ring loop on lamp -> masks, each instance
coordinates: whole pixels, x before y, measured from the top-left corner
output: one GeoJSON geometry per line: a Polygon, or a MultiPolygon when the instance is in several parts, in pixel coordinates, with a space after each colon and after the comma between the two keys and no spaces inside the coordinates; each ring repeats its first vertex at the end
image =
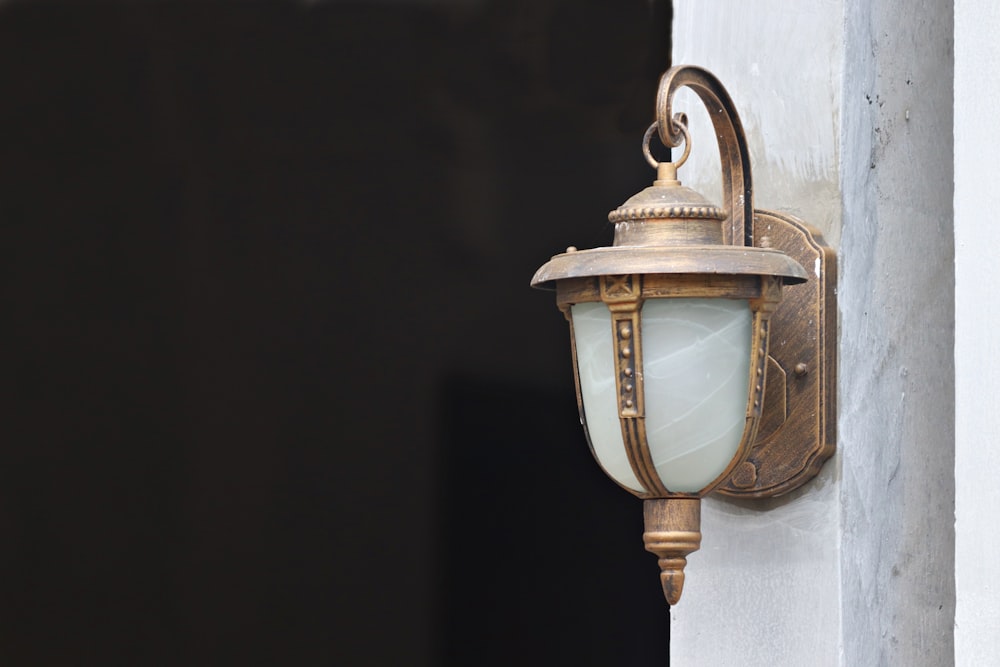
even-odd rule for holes
{"type": "MultiPolygon", "coordinates": [[[[687,116],[683,113],[676,113],[672,119],[671,122],[676,132],[683,135],[684,143],[684,151],[680,159],[673,163],[675,168],[680,168],[687,160],[691,150],[691,138],[687,126],[687,116]]],[[[654,122],[646,131],[643,137],[642,147],[644,156],[649,164],[656,170],[661,163],[654,158],[651,152],[650,144],[653,133],[657,131],[659,127],[659,122],[654,122]]]]}

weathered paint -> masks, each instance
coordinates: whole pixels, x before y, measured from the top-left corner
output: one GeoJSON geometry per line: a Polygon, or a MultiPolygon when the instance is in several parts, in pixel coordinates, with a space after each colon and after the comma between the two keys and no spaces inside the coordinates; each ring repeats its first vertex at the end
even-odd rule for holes
{"type": "MultiPolygon", "coordinates": [[[[838,244],[840,207],[838,180],[840,72],[842,59],[842,9],[840,0],[794,4],[777,0],[758,2],[721,1],[695,2],[675,1],[673,63],[702,65],[718,76],[733,97],[747,134],[755,178],[755,200],[758,207],[780,210],[802,217],[823,230],[829,243],[838,244]]],[[[705,111],[690,93],[687,108],[692,109],[693,153],[679,174],[684,183],[712,185],[704,190],[718,202],[718,155],[705,111]]]]}

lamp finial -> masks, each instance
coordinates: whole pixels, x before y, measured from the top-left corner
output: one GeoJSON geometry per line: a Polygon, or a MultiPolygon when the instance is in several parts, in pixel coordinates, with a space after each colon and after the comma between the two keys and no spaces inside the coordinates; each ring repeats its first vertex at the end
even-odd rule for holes
{"type": "Polygon", "coordinates": [[[671,607],[677,604],[681,596],[685,577],[684,570],[687,555],[699,549],[701,541],[700,522],[700,498],[667,498],[665,499],[649,499],[644,502],[645,531],[643,535],[646,550],[658,555],[661,572],[661,583],[667,602],[671,607]]]}

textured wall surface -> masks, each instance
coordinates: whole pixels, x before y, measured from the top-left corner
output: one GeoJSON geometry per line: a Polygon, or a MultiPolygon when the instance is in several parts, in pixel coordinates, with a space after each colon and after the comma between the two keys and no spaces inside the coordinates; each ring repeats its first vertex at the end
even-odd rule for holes
{"type": "MultiPolygon", "coordinates": [[[[789,210],[821,228],[839,248],[840,371],[838,455],[806,489],[763,506],[712,499],[705,502],[703,552],[691,555],[685,598],[674,612],[674,656],[684,664],[797,665],[944,665],[952,662],[953,476],[953,292],[950,159],[952,26],[949,2],[822,2],[795,6],[772,2],[745,5],[721,1],[676,3],[675,61],[702,64],[720,75],[740,109],[754,157],[756,206],[789,210]]],[[[688,185],[712,178],[712,166],[693,165],[688,185]]]]}
{"type": "Polygon", "coordinates": [[[1000,130],[995,117],[995,106],[1000,97],[1000,80],[983,72],[996,72],[1000,65],[1000,44],[991,35],[1000,21],[1000,6],[988,3],[960,1],[955,4],[955,139],[956,423],[955,477],[963,482],[956,487],[956,577],[955,662],[959,665],[992,665],[1000,658],[1000,606],[997,602],[1000,578],[1000,532],[996,531],[995,509],[1000,503],[1000,492],[994,480],[1000,461],[996,443],[1000,435],[1000,413],[997,408],[1000,391],[1000,309],[996,295],[1000,285],[1000,272],[994,255],[1000,243],[1000,231],[987,212],[1000,209],[1000,193],[996,186],[997,167],[983,147],[1000,144],[1000,130]]]}
{"type": "Polygon", "coordinates": [[[846,10],[842,170],[844,213],[842,236],[840,434],[842,474],[842,590],[844,665],[947,665],[952,659],[954,533],[953,422],[953,253],[951,215],[952,30],[950,1],[904,3],[893,1],[847,3],[846,10]]]}

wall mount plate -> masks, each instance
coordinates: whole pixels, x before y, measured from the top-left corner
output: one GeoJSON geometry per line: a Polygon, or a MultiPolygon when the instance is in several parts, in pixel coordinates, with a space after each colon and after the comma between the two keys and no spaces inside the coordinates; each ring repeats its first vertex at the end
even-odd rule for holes
{"type": "Polygon", "coordinates": [[[793,216],[759,209],[754,211],[754,245],[781,250],[799,262],[810,274],[810,280],[802,284],[783,287],[783,299],[772,316],[764,405],[756,439],[748,459],[736,468],[728,481],[716,491],[732,497],[761,498],[780,496],[797,488],[812,479],[835,451],[836,433],[836,370],[837,322],[836,295],[837,267],[835,251],[826,244],[819,231],[793,216]]]}

